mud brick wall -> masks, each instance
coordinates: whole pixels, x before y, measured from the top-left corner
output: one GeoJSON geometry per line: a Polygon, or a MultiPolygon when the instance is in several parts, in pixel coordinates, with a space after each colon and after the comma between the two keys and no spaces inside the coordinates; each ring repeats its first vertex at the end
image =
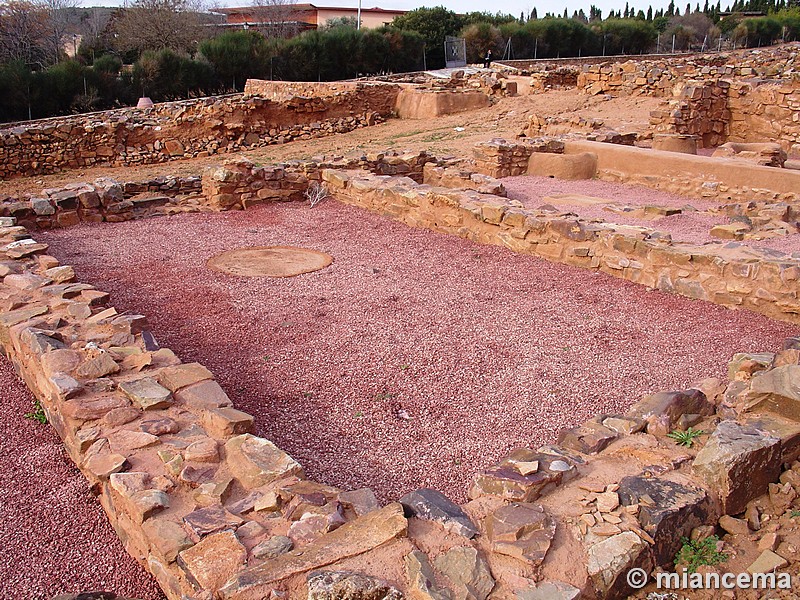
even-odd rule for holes
{"type": "MultiPolygon", "coordinates": [[[[309,97],[292,96],[276,101],[252,95],[233,95],[159,104],[149,109],[124,109],[28,123],[0,129],[0,180],[17,175],[36,175],[95,165],[123,166],[164,162],[175,159],[206,156],[240,149],[325,136],[375,124],[391,113],[398,88],[390,84],[359,85],[347,89],[309,97]]],[[[318,84],[324,88],[330,84],[318,84]]]]}

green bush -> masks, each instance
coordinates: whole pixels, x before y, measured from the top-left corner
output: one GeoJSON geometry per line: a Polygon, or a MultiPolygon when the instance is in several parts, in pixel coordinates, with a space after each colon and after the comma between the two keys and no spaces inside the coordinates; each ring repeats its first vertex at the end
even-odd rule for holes
{"type": "Polygon", "coordinates": [[[137,92],[141,90],[141,95],[148,96],[154,101],[166,101],[189,97],[195,97],[213,92],[214,74],[212,66],[208,63],[201,61],[197,61],[168,49],[157,51],[146,51],[133,67],[132,85],[137,92]]]}
{"type": "Polygon", "coordinates": [[[201,42],[200,53],[214,70],[217,85],[223,88],[229,87],[234,90],[242,90],[247,78],[269,78],[269,70],[272,53],[270,46],[262,35],[252,30],[228,31],[217,37],[201,42]]]}

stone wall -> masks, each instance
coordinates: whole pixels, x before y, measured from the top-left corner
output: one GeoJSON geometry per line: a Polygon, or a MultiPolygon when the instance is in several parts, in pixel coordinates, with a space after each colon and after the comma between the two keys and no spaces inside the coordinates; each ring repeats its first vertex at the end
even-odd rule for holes
{"type": "Polygon", "coordinates": [[[44,189],[38,194],[19,197],[0,197],[0,217],[15,217],[20,225],[29,228],[67,227],[82,222],[117,222],[155,214],[166,214],[200,205],[198,201],[202,196],[201,177],[158,177],[151,180],[120,182],[107,178],[101,178],[92,183],[70,184],[64,187],[44,189]]]}
{"type": "Polygon", "coordinates": [[[577,80],[577,88],[589,94],[632,95],[648,95],[660,97],[671,97],[673,85],[684,81],[700,79],[708,81],[722,79],[765,79],[790,81],[797,77],[800,67],[797,57],[800,41],[763,49],[684,56],[674,56],[658,60],[631,59],[621,63],[612,61],[588,64],[581,67],[577,80]]]}
{"type": "MultiPolygon", "coordinates": [[[[378,123],[393,111],[399,87],[389,84],[358,84],[341,90],[337,89],[323,96],[290,95],[286,88],[278,101],[251,95],[234,95],[159,104],[149,109],[124,109],[20,124],[0,130],[0,180],[21,174],[28,176],[96,165],[124,166],[163,162],[175,159],[205,156],[252,147],[282,143],[297,139],[310,139],[348,131],[378,123]]],[[[323,86],[334,87],[333,84],[317,84],[323,86]]]]}
{"type": "Polygon", "coordinates": [[[461,236],[482,243],[504,246],[516,252],[539,256],[548,260],[595,270],[653,288],[731,307],[748,309],[779,319],[800,323],[800,301],[796,289],[800,274],[800,260],[784,254],[735,244],[715,243],[699,245],[671,241],[652,229],[583,220],[520,207],[502,197],[470,191],[423,187],[404,177],[389,181],[353,172],[330,171],[322,172],[332,194],[340,200],[379,212],[410,225],[461,236]]]}
{"type": "Polygon", "coordinates": [[[752,81],[718,80],[707,81],[697,80],[683,82],[675,87],[673,97],[665,108],[651,113],[651,123],[657,131],[696,135],[704,147],[714,147],[726,141],[743,142],[755,142],[774,141],[779,143],[788,151],[800,151],[800,78],[780,83],[752,81]]]}
{"type": "Polygon", "coordinates": [[[526,174],[530,172],[531,156],[535,153],[562,154],[592,154],[598,157],[596,176],[603,180],[640,185],[683,195],[738,202],[761,201],[775,201],[792,202],[800,198],[800,175],[796,170],[759,166],[747,160],[703,156],[633,147],[624,138],[615,143],[575,139],[562,140],[542,138],[516,143],[495,139],[477,144],[473,150],[473,158],[478,172],[497,177],[526,174]]]}
{"type": "MultiPolygon", "coordinates": [[[[305,479],[301,465],[268,441],[252,435],[253,417],[235,409],[210,372],[198,363],[185,364],[170,350],[158,346],[143,315],[118,314],[103,291],[75,282],[72,267],[61,265],[10,218],[0,218],[0,345],[31,390],[103,506],[128,551],[154,575],[170,600],[330,599],[350,589],[354,597],[503,598],[623,598],[630,593],[624,578],[631,567],[670,569],[682,536],[705,536],[728,516],[758,510],[764,493],[777,504],[800,491],[800,469],[781,472],[800,455],[800,416],[795,389],[800,383],[800,340],[792,338],[778,354],[737,355],[729,367],[730,381],[704,380],[691,389],[648,395],[622,415],[601,415],[577,427],[562,431],[557,445],[519,449],[477,474],[469,487],[470,502],[459,507],[434,490],[419,490],[381,508],[370,489],[345,491],[305,479]],[[702,449],[677,447],[665,434],[691,426],[711,432],[702,449]]],[[[791,271],[766,258],[744,253],[712,258],[705,250],[651,240],[648,231],[544,216],[515,206],[504,198],[472,191],[421,185],[411,179],[324,168],[318,174],[336,198],[408,223],[606,272],[665,289],[668,282],[677,292],[706,289],[694,279],[721,272],[740,286],[766,287],[791,271]]],[[[455,184],[466,177],[453,166],[433,166],[424,161],[423,174],[455,184]]],[[[248,182],[257,189],[269,178],[258,175],[248,182]]],[[[772,548],[797,562],[797,557],[773,543],[772,548]]]]}

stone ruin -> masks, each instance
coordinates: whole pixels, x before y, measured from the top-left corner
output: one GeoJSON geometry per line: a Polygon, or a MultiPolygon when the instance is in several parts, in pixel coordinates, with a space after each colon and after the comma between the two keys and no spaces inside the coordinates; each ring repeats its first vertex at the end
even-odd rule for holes
{"type": "MultiPolygon", "coordinates": [[[[38,400],[132,556],[153,574],[170,600],[241,600],[271,598],[469,599],[512,598],[523,600],[627,597],[633,592],[626,578],[629,569],[670,570],[683,537],[697,539],[720,529],[756,540],[760,553],[751,573],[798,567],[797,552],[765,520],[783,518],[800,492],[800,338],[790,338],[778,353],[736,354],[728,366],[728,380],[706,379],[685,390],[667,390],[642,398],[623,414],[602,414],[560,433],[555,445],[518,449],[474,475],[465,505],[457,505],[434,489],[419,489],[381,507],[371,489],[342,490],[308,479],[299,463],[268,440],[253,435],[254,417],[236,409],[207,367],[187,362],[156,342],[144,315],[118,313],[104,291],[76,281],[73,268],[59,263],[35,237],[35,229],[185,212],[243,210],[277,201],[302,201],[309,185],[322,185],[334,199],[385,215],[403,223],[605,273],[656,289],[800,323],[800,257],[734,243],[755,228],[796,223],[800,173],[779,166],[782,149],[729,147],[732,158],[707,157],[569,137],[565,139],[494,140],[477,145],[471,160],[438,158],[425,152],[369,154],[354,160],[330,159],[261,166],[239,157],[209,169],[201,176],[120,183],[106,179],[0,202],[0,346],[38,400]],[[637,183],[721,200],[727,213],[749,218],[751,229],[718,231],[721,242],[700,245],[674,241],[653,228],[627,226],[521,206],[507,198],[501,178],[522,173],[637,183]],[[702,448],[677,446],[667,435],[692,428],[708,432],[702,448]],[[752,151],[756,161],[734,156],[752,151]]],[[[26,147],[60,131],[77,147],[85,142],[73,138],[74,120],[37,133],[5,132],[26,147]]],[[[298,102],[296,89],[285,89],[288,98],[261,99],[315,112],[351,90],[334,90],[328,99],[298,102]]],[[[5,137],[3,149],[15,153],[17,172],[34,172],[42,156],[16,150],[5,137]]],[[[164,156],[154,143],[148,157],[164,156]]],[[[796,103],[796,90],[782,95],[796,103]]]]}

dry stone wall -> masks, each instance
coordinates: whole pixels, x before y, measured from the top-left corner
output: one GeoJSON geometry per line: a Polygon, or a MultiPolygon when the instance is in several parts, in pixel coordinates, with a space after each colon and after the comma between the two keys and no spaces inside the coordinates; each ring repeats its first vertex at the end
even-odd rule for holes
{"type": "Polygon", "coordinates": [[[655,60],[643,60],[633,59],[622,62],[611,61],[585,65],[581,67],[577,80],[578,89],[590,94],[631,95],[650,95],[660,97],[670,97],[675,84],[689,80],[715,81],[721,79],[755,80],[760,79],[790,81],[800,75],[800,64],[797,57],[800,41],[764,49],[682,56],[671,56],[655,60]]]}
{"type": "Polygon", "coordinates": [[[160,104],[148,109],[125,109],[21,124],[0,130],[0,180],[22,174],[27,176],[95,165],[125,166],[154,163],[234,151],[242,148],[282,143],[297,139],[311,139],[375,124],[392,112],[399,87],[389,84],[360,84],[320,95],[318,89],[332,84],[318,84],[314,87],[304,85],[299,89],[284,90],[278,100],[252,95],[234,95],[160,104]]]}
{"type": "Polygon", "coordinates": [[[0,197],[0,217],[14,217],[20,225],[29,228],[43,228],[66,227],[82,222],[118,222],[155,214],[165,214],[199,205],[198,201],[202,196],[201,177],[159,177],[144,181],[118,182],[108,178],[101,178],[92,183],[70,184],[61,188],[44,189],[38,194],[19,197],[0,197]]]}
{"type": "Polygon", "coordinates": [[[784,82],[750,82],[731,80],[704,81],[700,80],[687,81],[676,86],[673,97],[666,108],[651,113],[651,123],[656,131],[696,135],[704,147],[715,147],[725,141],[748,142],[777,141],[788,151],[800,151],[800,77],[784,82]]]}
{"type": "Polygon", "coordinates": [[[420,186],[405,177],[388,180],[365,175],[330,170],[322,173],[333,195],[343,201],[385,214],[409,225],[461,236],[482,243],[504,246],[516,252],[539,256],[551,261],[592,269],[660,290],[736,308],[746,308],[775,318],[800,323],[800,300],[797,293],[797,283],[800,279],[800,258],[769,250],[753,248],[737,243],[716,243],[697,245],[672,241],[653,229],[587,221],[575,217],[555,216],[551,213],[523,208],[504,198],[477,192],[420,186]]]}
{"type": "MultiPolygon", "coordinates": [[[[75,282],[72,267],[61,265],[10,218],[0,218],[0,345],[38,399],[129,551],[157,578],[169,600],[328,599],[350,590],[353,596],[398,599],[402,597],[459,598],[517,597],[522,598],[623,598],[631,591],[624,582],[628,568],[669,568],[682,536],[698,535],[723,519],[747,510],[766,493],[777,503],[791,497],[785,487],[800,489],[800,466],[785,470],[800,455],[799,340],[793,338],[779,354],[737,355],[730,366],[730,382],[707,380],[692,388],[646,396],[625,414],[600,416],[560,434],[558,445],[519,449],[476,475],[469,489],[470,502],[459,507],[434,490],[421,489],[381,508],[370,490],[344,491],[306,479],[299,464],[267,440],[253,435],[254,418],[235,409],[210,372],[198,363],[183,363],[171,350],[158,346],[143,315],[118,314],[103,291],[75,282]],[[680,448],[664,436],[691,425],[712,432],[701,450],[680,448]],[[759,478],[740,477],[757,467],[759,478]]],[[[648,247],[640,259],[687,269],[709,268],[714,261],[647,239],[644,229],[604,230],[575,220],[541,217],[518,208],[503,198],[473,191],[421,185],[409,178],[325,169],[319,174],[336,198],[407,222],[575,264],[632,275],[644,271],[626,256],[648,247]]],[[[442,182],[465,179],[456,167],[425,165],[422,170],[442,182]]],[[[739,278],[762,282],[758,275],[735,266],[739,278]]]]}
{"type": "MultiPolygon", "coordinates": [[[[143,315],[119,314],[102,291],[75,281],[72,268],[57,261],[12,218],[0,217],[0,345],[35,395],[129,551],[154,575],[170,600],[328,599],[342,595],[399,600],[404,597],[624,598],[630,591],[624,580],[629,568],[670,568],[682,536],[697,536],[768,497],[777,504],[800,493],[800,465],[787,469],[800,454],[799,339],[787,340],[786,349],[776,354],[737,355],[729,367],[730,381],[706,380],[692,388],[646,396],[625,414],[603,415],[561,433],[557,445],[519,449],[477,474],[469,487],[469,503],[458,506],[435,490],[419,489],[381,508],[370,489],[345,491],[306,479],[301,466],[269,441],[253,435],[254,418],[236,409],[205,366],[182,362],[170,349],[159,347],[143,315]],[[701,450],[677,447],[665,434],[691,425],[712,432],[701,450]]],[[[796,265],[734,247],[726,253],[665,242],[645,228],[619,227],[527,211],[504,198],[478,190],[503,191],[499,181],[473,175],[465,165],[437,164],[424,154],[364,157],[370,167],[403,170],[422,180],[455,187],[435,187],[408,177],[326,168],[318,162],[294,166],[292,185],[322,180],[335,198],[408,223],[608,273],[655,287],[725,302],[719,295],[762,298],[758,311],[773,303],[761,290],[800,272],[796,265]],[[736,283],[737,289],[714,288],[720,280],[736,283]],[[746,295],[745,286],[760,290],[746,295]]],[[[244,196],[238,204],[216,203],[217,210],[248,205],[249,195],[280,179],[277,171],[242,161],[207,171],[205,185],[236,183],[227,193],[244,196]]]]}

